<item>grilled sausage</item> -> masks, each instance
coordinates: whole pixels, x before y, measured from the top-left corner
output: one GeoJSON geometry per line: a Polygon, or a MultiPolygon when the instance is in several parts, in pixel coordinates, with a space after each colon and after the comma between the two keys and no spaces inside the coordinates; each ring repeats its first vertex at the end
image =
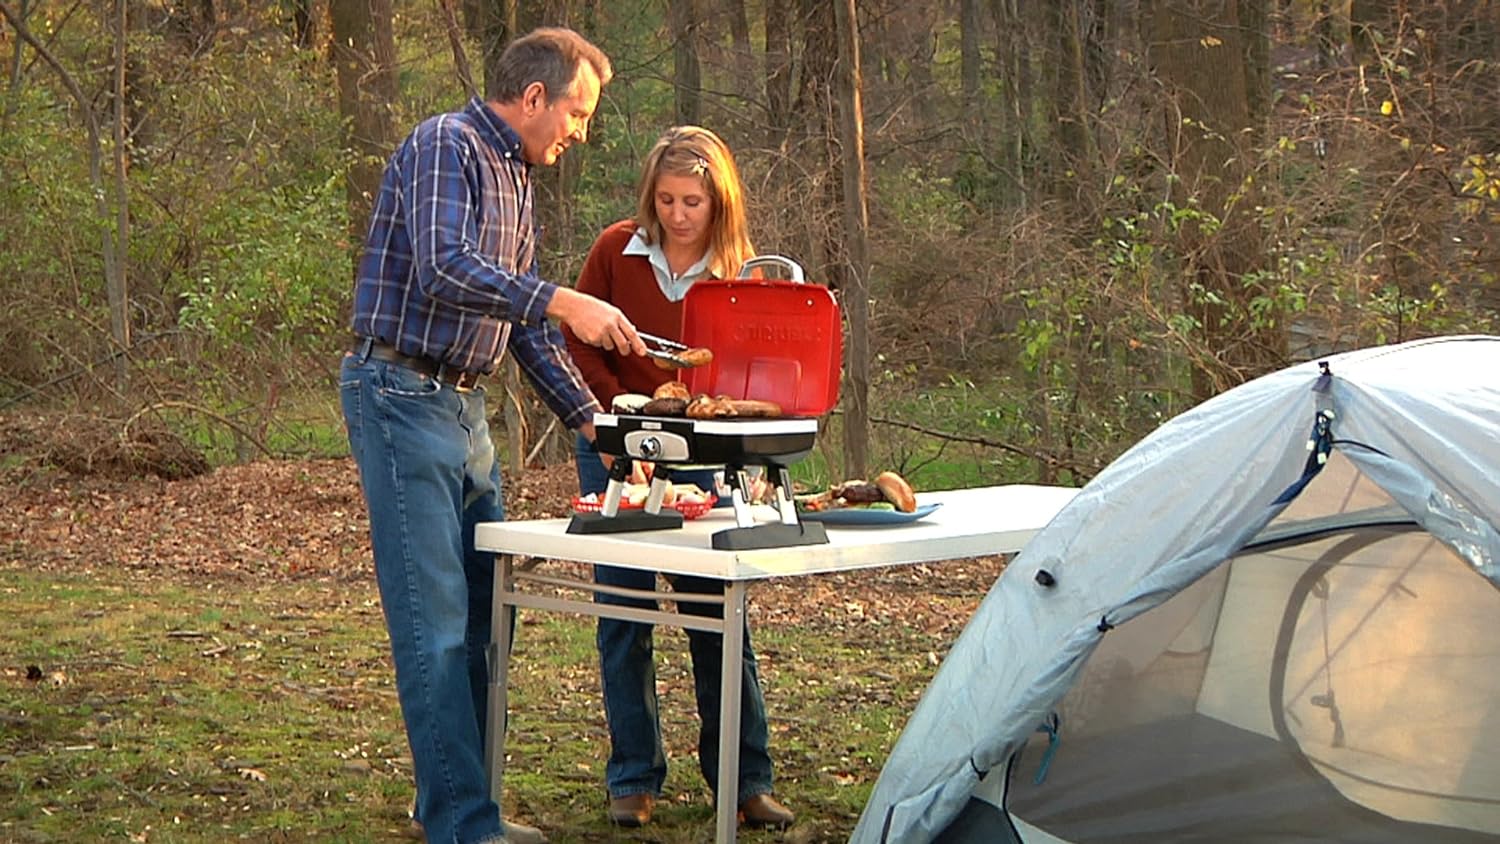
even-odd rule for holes
{"type": "Polygon", "coordinates": [[[742,417],[765,418],[778,418],[782,416],[782,407],[775,402],[760,400],[730,400],[729,404],[734,410],[734,415],[742,417]]]}
{"type": "Polygon", "coordinates": [[[736,412],[732,400],[724,396],[710,397],[705,394],[695,397],[687,406],[685,412],[689,418],[700,419],[711,419],[735,416],[736,412]]]}
{"type": "Polygon", "coordinates": [[[653,399],[642,407],[640,411],[643,415],[657,416],[680,417],[684,415],[689,403],[684,398],[670,397],[653,399]]]}
{"type": "Polygon", "coordinates": [[[674,351],[670,353],[680,361],[680,366],[674,362],[658,357],[652,357],[654,364],[663,370],[673,370],[681,368],[692,368],[706,365],[713,360],[713,353],[707,348],[691,348],[683,351],[674,351]]]}

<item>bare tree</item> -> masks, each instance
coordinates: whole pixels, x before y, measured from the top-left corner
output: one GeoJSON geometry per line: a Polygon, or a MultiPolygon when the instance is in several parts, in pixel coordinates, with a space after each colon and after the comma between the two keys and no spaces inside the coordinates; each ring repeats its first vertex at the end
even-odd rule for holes
{"type": "Polygon", "coordinates": [[[1255,210],[1251,150],[1254,122],[1250,109],[1247,51],[1240,6],[1264,0],[1163,0],[1154,10],[1149,52],[1173,110],[1165,116],[1175,172],[1173,199],[1181,209],[1196,207],[1213,218],[1188,222],[1183,231],[1182,299],[1198,330],[1187,350],[1194,362],[1193,383],[1195,398],[1202,400],[1285,362],[1286,344],[1277,319],[1251,319],[1250,300],[1260,293],[1252,278],[1262,264],[1262,242],[1255,210]]]}
{"type": "MultiPolygon", "coordinates": [[[[103,146],[98,117],[90,101],[74,77],[51,51],[33,35],[23,18],[0,1],[0,13],[16,32],[20,39],[33,48],[46,64],[52,68],[75,101],[85,126],[90,178],[96,213],[101,231],[101,252],[110,312],[112,337],[119,350],[128,349],[130,342],[125,268],[123,263],[127,243],[123,239],[127,230],[112,231],[106,221],[110,216],[110,188],[106,185],[103,172],[103,146]]],[[[127,195],[120,193],[115,196],[118,214],[127,214],[127,195]]],[[[117,70],[121,67],[123,33],[117,41],[116,54],[117,70]]],[[[123,191],[123,174],[117,169],[114,191],[123,191]]],[[[117,18],[118,31],[123,32],[123,21],[117,18]]],[[[124,166],[117,158],[116,167],[124,166]]],[[[122,131],[117,125],[115,129],[116,134],[122,131]]]]}
{"type": "Polygon", "coordinates": [[[518,18],[518,0],[485,0],[474,4],[472,15],[471,32],[479,43],[484,74],[484,88],[481,94],[493,87],[499,57],[508,43],[520,34],[518,18]]]}
{"type": "Polygon", "coordinates": [[[749,98],[753,97],[751,85],[754,75],[751,70],[753,54],[750,38],[749,20],[744,0],[726,0],[723,4],[728,17],[731,38],[734,91],[738,96],[749,98]]]}
{"type": "Polygon", "coordinates": [[[976,107],[981,74],[980,47],[981,25],[980,0],[960,0],[960,30],[961,90],[964,106],[977,114],[983,110],[976,107]]]}
{"type": "Polygon", "coordinates": [[[692,0],[669,0],[669,24],[673,39],[675,115],[677,125],[699,124],[701,105],[701,76],[696,37],[696,31],[698,26],[692,0]]]}
{"type": "Polygon", "coordinates": [[[843,305],[849,324],[849,345],[845,363],[848,386],[845,396],[844,429],[844,453],[846,476],[866,477],[869,459],[869,279],[871,268],[868,245],[869,218],[867,201],[860,57],[855,0],[841,0],[834,4],[837,30],[839,66],[836,81],[843,196],[843,214],[847,269],[843,305]]]}
{"type": "Polygon", "coordinates": [[[765,88],[767,108],[767,146],[778,146],[791,123],[791,111],[793,72],[791,45],[791,25],[793,0],[765,0],[765,88]]]}
{"type": "Polygon", "coordinates": [[[362,241],[385,162],[395,138],[391,109],[397,95],[392,0],[330,0],[332,27],[331,58],[336,68],[340,112],[346,122],[346,142],[354,157],[347,183],[351,233],[357,242],[362,241]]]}
{"type": "MultiPolygon", "coordinates": [[[[112,123],[114,140],[113,149],[116,225],[115,239],[117,250],[114,272],[109,274],[107,287],[111,319],[111,333],[118,348],[128,350],[131,346],[131,330],[129,317],[128,266],[130,225],[126,131],[128,108],[126,96],[126,75],[128,31],[128,0],[114,0],[114,58],[112,123]]],[[[127,361],[122,357],[116,359],[117,379],[123,384],[128,375],[127,361]]]]}

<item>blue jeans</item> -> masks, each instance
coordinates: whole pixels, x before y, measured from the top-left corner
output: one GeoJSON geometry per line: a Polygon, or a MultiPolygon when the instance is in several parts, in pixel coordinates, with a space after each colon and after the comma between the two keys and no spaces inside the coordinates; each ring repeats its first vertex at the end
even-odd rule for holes
{"type": "MultiPolygon", "coordinates": [[[[606,785],[611,798],[639,794],[660,795],[667,771],[657,706],[652,624],[602,618],[598,620],[596,640],[599,653],[604,702],[612,746],[606,769],[606,785]]],[[[744,639],[739,764],[738,802],[772,791],[772,767],[766,711],[747,622],[744,639]]],[[[722,635],[703,631],[687,630],[697,704],[701,725],[698,743],[700,769],[710,788],[717,792],[722,635]]],[[[581,494],[602,493],[608,484],[608,473],[592,443],[580,435],[575,449],[581,494]]],[[[594,574],[597,583],[643,590],[655,590],[655,572],[596,564],[594,574]]],[[[679,575],[670,579],[675,593],[723,594],[723,581],[679,575]]],[[[682,602],[677,606],[680,613],[722,619],[723,605],[682,602]]],[[[656,609],[655,601],[596,594],[596,602],[656,609]]],[[[712,491],[712,472],[674,473],[673,478],[712,491]]]]}
{"type": "Polygon", "coordinates": [[[376,576],[395,666],[397,691],[415,769],[418,816],[432,842],[475,842],[496,838],[502,833],[499,809],[489,795],[484,755],[493,572],[492,557],[473,549],[475,523],[504,519],[499,472],[486,421],[483,390],[463,393],[400,365],[348,355],[342,361],[340,380],[342,409],[368,509],[376,576]]]}

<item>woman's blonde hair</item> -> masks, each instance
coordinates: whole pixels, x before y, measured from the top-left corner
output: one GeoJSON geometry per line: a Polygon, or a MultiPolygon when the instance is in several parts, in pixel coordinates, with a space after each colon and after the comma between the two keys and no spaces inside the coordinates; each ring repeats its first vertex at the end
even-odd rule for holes
{"type": "Polygon", "coordinates": [[[712,131],[698,126],[677,126],[665,131],[647,156],[639,184],[636,221],[647,243],[663,243],[663,230],[655,208],[655,191],[658,178],[663,175],[700,176],[713,203],[713,212],[708,239],[712,254],[709,269],[718,278],[733,278],[739,271],[741,265],[755,254],[748,233],[743,185],[732,154],[725,143],[712,131]]]}

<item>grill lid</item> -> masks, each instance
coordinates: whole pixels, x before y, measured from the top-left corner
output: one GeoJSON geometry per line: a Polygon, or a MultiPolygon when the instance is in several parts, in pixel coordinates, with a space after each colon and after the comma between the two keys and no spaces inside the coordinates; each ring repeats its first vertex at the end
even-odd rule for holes
{"type": "MultiPolygon", "coordinates": [[[[715,356],[709,365],[684,371],[682,376],[692,394],[726,395],[732,398],[768,400],[780,404],[786,417],[823,416],[838,403],[842,362],[842,329],[840,308],[832,292],[825,287],[790,279],[700,280],[690,287],[684,300],[682,342],[692,347],[707,347],[715,356]]],[[[776,257],[794,269],[794,277],[801,278],[801,269],[792,262],[776,257]]]]}

